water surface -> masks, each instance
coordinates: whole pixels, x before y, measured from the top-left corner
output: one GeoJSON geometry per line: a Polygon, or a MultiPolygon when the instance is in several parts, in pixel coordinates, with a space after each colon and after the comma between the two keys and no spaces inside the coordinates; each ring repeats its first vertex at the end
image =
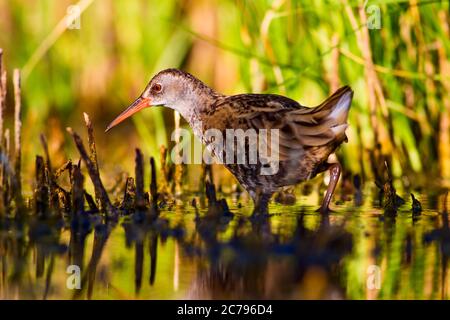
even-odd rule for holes
{"type": "Polygon", "coordinates": [[[2,219],[0,231],[0,298],[7,299],[233,299],[237,298],[314,299],[447,299],[449,295],[448,260],[450,253],[450,233],[447,216],[441,212],[441,198],[418,194],[424,210],[420,216],[413,216],[410,201],[401,207],[396,217],[385,217],[375,198],[367,195],[360,206],[355,206],[354,200],[341,202],[329,216],[322,216],[315,211],[317,198],[299,197],[295,206],[271,204],[271,217],[253,220],[247,218],[252,206],[235,199],[227,199],[233,216],[209,217],[207,205],[194,210],[187,195],[183,204],[164,206],[157,221],[148,221],[142,212],[123,217],[116,222],[106,222],[97,215],[87,215],[75,220],[41,221],[31,218],[22,224],[9,220],[2,219]],[[73,265],[80,267],[80,290],[74,287],[73,265]]]}

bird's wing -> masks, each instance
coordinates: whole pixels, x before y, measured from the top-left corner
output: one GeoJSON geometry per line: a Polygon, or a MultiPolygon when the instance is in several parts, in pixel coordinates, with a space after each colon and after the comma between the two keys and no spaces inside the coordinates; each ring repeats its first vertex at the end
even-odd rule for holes
{"type": "Polygon", "coordinates": [[[332,142],[343,142],[346,138],[345,133],[347,117],[353,93],[350,87],[346,86],[337,91],[321,104],[313,108],[305,107],[286,97],[275,95],[242,95],[229,97],[224,103],[230,110],[226,113],[234,115],[231,121],[240,123],[240,128],[252,128],[256,130],[265,129],[278,129],[280,159],[286,158],[308,146],[322,146],[332,142]]]}

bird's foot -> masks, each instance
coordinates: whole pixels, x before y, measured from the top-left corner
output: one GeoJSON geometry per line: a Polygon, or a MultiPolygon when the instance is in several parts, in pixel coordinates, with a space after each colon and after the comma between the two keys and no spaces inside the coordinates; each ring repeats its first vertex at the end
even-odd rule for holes
{"type": "Polygon", "coordinates": [[[314,211],[317,212],[318,212],[322,214],[323,215],[325,215],[335,212],[335,211],[331,209],[327,206],[325,206],[321,205],[317,210],[314,211]]]}
{"type": "Polygon", "coordinates": [[[263,207],[255,207],[253,211],[251,217],[250,215],[250,220],[254,221],[255,220],[266,219],[270,217],[267,206],[263,207]]]}
{"type": "Polygon", "coordinates": [[[262,213],[258,212],[253,212],[249,219],[252,223],[262,223],[267,222],[271,215],[267,212],[262,213]]]}

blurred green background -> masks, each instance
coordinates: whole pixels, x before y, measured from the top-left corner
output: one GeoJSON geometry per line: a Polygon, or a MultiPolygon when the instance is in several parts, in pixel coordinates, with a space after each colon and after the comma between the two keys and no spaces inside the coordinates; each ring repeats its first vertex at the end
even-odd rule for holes
{"type": "MultiPolygon", "coordinates": [[[[37,137],[42,131],[47,135],[54,163],[61,164],[67,156],[78,157],[67,137],[65,127],[70,126],[80,131],[84,130],[82,112],[88,112],[95,126],[100,158],[106,167],[117,164],[131,172],[135,147],[142,147],[147,155],[159,156],[159,145],[169,144],[174,118],[172,111],[159,108],[142,112],[105,135],[104,128],[113,118],[140,94],[149,79],[162,68],[177,67],[190,72],[217,90],[227,94],[247,92],[268,92],[286,95],[305,105],[315,106],[341,85],[348,84],[356,91],[350,115],[349,142],[338,151],[340,159],[347,171],[367,177],[377,177],[377,168],[384,158],[390,160],[395,177],[402,177],[403,184],[435,182],[448,185],[450,177],[450,63],[449,1],[369,1],[364,5],[359,1],[296,1],[288,0],[262,1],[200,0],[196,1],[98,0],[67,1],[41,0],[0,0],[0,47],[4,49],[4,59],[10,76],[13,68],[21,68],[23,76],[24,120],[24,168],[31,171],[35,153],[42,153],[37,137]],[[67,15],[72,5],[78,5],[82,12],[78,29],[67,28],[67,15]]],[[[13,115],[11,87],[9,93],[8,116],[13,115]]]]}
{"type": "MultiPolygon", "coordinates": [[[[359,1],[277,0],[271,1],[193,0],[189,1],[123,0],[0,0],[0,46],[4,51],[4,60],[8,73],[8,124],[10,128],[13,115],[12,70],[20,67],[23,77],[23,178],[28,189],[33,184],[34,156],[43,152],[38,139],[41,131],[47,136],[53,164],[56,168],[69,157],[76,161],[79,156],[65,130],[68,125],[85,136],[83,112],[89,113],[94,124],[102,175],[108,185],[122,169],[133,174],[134,148],[141,147],[147,156],[159,157],[159,145],[170,145],[170,135],[174,127],[174,115],[171,110],[159,108],[145,110],[105,135],[104,130],[109,122],[140,94],[151,77],[162,68],[175,67],[188,71],[219,91],[228,94],[259,92],[284,94],[310,106],[318,104],[341,85],[349,84],[356,92],[350,114],[349,141],[339,149],[338,154],[347,174],[359,174],[369,182],[381,174],[385,160],[389,161],[394,175],[405,187],[425,185],[450,186],[450,1],[416,0],[359,1]],[[67,28],[67,16],[75,4],[82,11],[79,28],[67,28]]],[[[356,246],[353,255],[346,260],[342,273],[346,275],[346,296],[357,299],[371,298],[365,282],[366,266],[377,262],[386,273],[380,298],[448,298],[447,257],[444,243],[426,247],[423,240],[427,232],[438,226],[434,211],[425,212],[424,224],[412,225],[405,209],[396,227],[381,223],[369,197],[364,207],[355,212],[349,226],[353,233],[356,246]],[[405,258],[405,249],[412,244],[415,250],[411,261],[405,258]],[[382,253],[375,258],[375,251],[382,253]]],[[[187,288],[194,274],[194,263],[180,255],[177,243],[170,240],[160,251],[158,282],[153,292],[147,286],[144,293],[157,294],[159,298],[178,297],[178,277],[181,292],[187,288]]],[[[100,270],[112,270],[110,276],[119,288],[110,287],[114,297],[133,297],[132,251],[120,249],[124,234],[117,232],[111,236],[100,270]]],[[[220,186],[236,182],[223,168],[218,167],[214,177],[221,179],[220,186]]],[[[57,281],[64,287],[66,260],[57,260],[57,281]]],[[[298,202],[312,207],[319,203],[319,192],[314,192],[307,202],[304,196],[298,202]]],[[[310,214],[306,218],[311,229],[320,223],[318,215],[310,214]]],[[[98,297],[109,297],[109,286],[100,287],[98,297]]],[[[289,226],[296,225],[281,215],[274,219],[289,226]]],[[[286,207],[284,213],[299,212],[302,208],[286,207]]],[[[70,242],[67,229],[61,239],[70,242]]],[[[55,297],[65,297],[56,290],[55,297]]],[[[32,295],[26,287],[25,296],[32,295]]],[[[424,201],[424,208],[432,206],[424,201]]]]}

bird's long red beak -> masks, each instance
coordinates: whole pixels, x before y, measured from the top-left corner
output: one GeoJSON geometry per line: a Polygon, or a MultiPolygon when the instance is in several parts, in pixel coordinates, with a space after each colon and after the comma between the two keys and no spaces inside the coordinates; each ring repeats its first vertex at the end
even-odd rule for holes
{"type": "Polygon", "coordinates": [[[113,120],[107,127],[105,131],[106,132],[132,115],[141,110],[149,106],[151,106],[151,99],[147,98],[140,97],[134,101],[129,107],[113,120]]]}

